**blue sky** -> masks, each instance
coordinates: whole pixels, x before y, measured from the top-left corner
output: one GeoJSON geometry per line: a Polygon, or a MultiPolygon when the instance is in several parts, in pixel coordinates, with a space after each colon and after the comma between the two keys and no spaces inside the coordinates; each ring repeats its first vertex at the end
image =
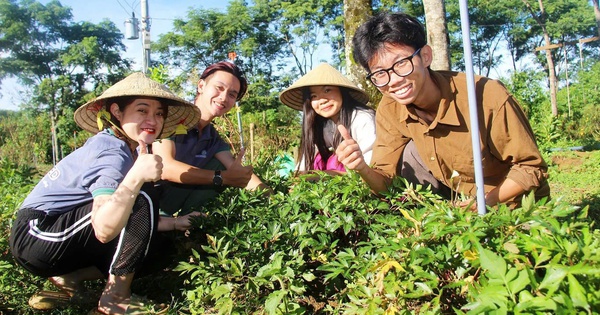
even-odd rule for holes
{"type": "MultiPolygon", "coordinates": [[[[63,6],[71,7],[74,22],[85,21],[96,23],[109,18],[125,35],[125,21],[130,18],[133,11],[138,19],[141,15],[140,0],[59,0],[63,6]]],[[[177,18],[185,18],[189,9],[210,9],[225,10],[229,0],[147,0],[151,22],[150,36],[153,41],[157,40],[159,35],[171,31],[173,20],[177,18]]],[[[18,110],[18,104],[22,103],[23,91],[14,80],[9,79],[3,80],[0,89],[0,110],[18,110]]],[[[123,40],[127,48],[125,57],[135,60],[135,68],[141,69],[142,57],[142,44],[140,39],[134,40],[123,40]]],[[[47,3],[51,0],[37,0],[43,4],[47,3]]]]}

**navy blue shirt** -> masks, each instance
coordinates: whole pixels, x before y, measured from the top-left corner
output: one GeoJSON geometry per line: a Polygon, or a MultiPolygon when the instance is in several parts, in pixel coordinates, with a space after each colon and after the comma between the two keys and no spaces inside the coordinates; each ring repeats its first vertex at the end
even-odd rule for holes
{"type": "Polygon", "coordinates": [[[217,153],[230,150],[230,146],[220,136],[212,124],[210,124],[203,128],[201,134],[200,133],[197,127],[191,128],[186,135],[179,135],[169,138],[170,140],[174,141],[176,149],[175,160],[200,168],[203,168],[217,153]]]}

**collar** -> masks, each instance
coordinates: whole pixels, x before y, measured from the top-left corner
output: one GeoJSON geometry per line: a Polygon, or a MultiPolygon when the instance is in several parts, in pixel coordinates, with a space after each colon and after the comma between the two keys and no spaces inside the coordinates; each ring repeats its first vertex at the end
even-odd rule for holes
{"type": "Polygon", "coordinates": [[[436,85],[440,89],[441,97],[436,117],[432,123],[431,128],[434,128],[438,123],[453,126],[459,126],[460,122],[458,118],[458,111],[456,103],[456,96],[458,93],[454,79],[458,72],[444,71],[434,71],[430,69],[429,71],[432,79],[436,85]]]}

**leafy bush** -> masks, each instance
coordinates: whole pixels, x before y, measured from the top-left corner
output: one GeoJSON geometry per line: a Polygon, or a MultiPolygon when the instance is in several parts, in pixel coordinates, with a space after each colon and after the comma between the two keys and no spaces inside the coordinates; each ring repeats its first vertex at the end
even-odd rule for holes
{"type": "Polygon", "coordinates": [[[208,220],[201,222],[207,240],[198,248],[194,248],[190,259],[181,262],[177,270],[188,276],[185,293],[189,304],[186,308],[193,314],[254,313],[279,314],[330,313],[358,314],[523,313],[569,314],[594,310],[600,307],[598,292],[599,280],[598,231],[586,220],[588,208],[580,209],[560,202],[536,203],[530,198],[525,198],[523,207],[515,210],[501,207],[484,216],[454,208],[422,188],[408,186],[401,180],[396,181],[390,194],[375,199],[355,174],[335,177],[324,176],[318,183],[299,181],[289,191],[280,191],[269,199],[248,192],[229,191],[216,202],[208,220]]]}
{"type": "MultiPolygon", "coordinates": [[[[536,202],[526,197],[522,207],[512,210],[502,206],[483,216],[455,208],[423,188],[410,186],[398,178],[386,196],[374,197],[355,173],[334,177],[323,175],[319,182],[278,178],[269,159],[257,159],[254,169],[277,191],[270,197],[237,189],[228,189],[211,205],[206,208],[210,215],[197,221],[189,237],[177,237],[176,277],[169,269],[133,281],[133,291],[164,301],[172,298],[170,314],[479,314],[521,313],[552,314],[596,313],[600,309],[599,284],[599,231],[594,220],[588,219],[589,206],[575,207],[562,200],[563,188],[552,202],[536,202]]],[[[8,251],[7,234],[15,209],[33,185],[33,171],[2,161],[0,189],[3,193],[0,269],[0,312],[11,314],[34,314],[27,306],[28,296],[48,283],[15,265],[8,251]]],[[[576,171],[593,173],[598,157],[590,154],[576,171]]],[[[72,308],[50,312],[54,314],[78,314],[83,310],[72,308]]],[[[554,159],[550,168],[557,167],[562,161],[554,159]]]]}
{"type": "Polygon", "coordinates": [[[21,166],[11,163],[4,159],[0,159],[0,273],[0,313],[11,311],[17,313],[21,313],[20,310],[27,309],[27,302],[23,303],[23,295],[28,296],[33,293],[39,280],[21,268],[15,265],[14,259],[9,251],[8,238],[11,226],[14,219],[16,211],[27,194],[33,187],[37,173],[35,169],[25,166],[21,166]]]}

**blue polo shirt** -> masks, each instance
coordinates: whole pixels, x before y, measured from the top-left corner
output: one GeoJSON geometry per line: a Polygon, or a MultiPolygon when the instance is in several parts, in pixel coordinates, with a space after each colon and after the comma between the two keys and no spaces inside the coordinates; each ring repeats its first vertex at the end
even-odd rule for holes
{"type": "Polygon", "coordinates": [[[44,176],[22,203],[21,208],[28,208],[40,210],[50,214],[67,212],[81,205],[92,201],[95,196],[112,194],[133,165],[134,160],[127,143],[117,138],[105,129],[87,140],[85,144],[64,158],[44,176]]]}

